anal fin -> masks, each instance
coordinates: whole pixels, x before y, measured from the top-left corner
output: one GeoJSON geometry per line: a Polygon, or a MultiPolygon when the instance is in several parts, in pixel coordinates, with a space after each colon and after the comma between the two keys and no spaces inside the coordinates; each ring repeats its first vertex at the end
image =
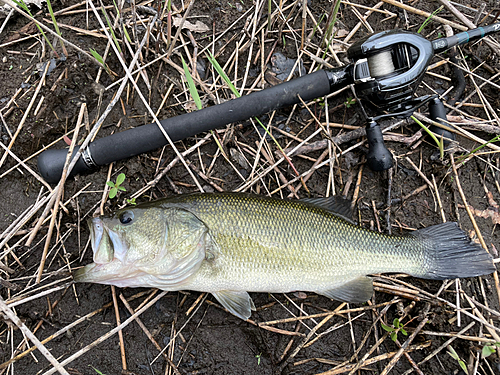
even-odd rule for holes
{"type": "Polygon", "coordinates": [[[219,303],[231,313],[236,316],[246,321],[251,315],[251,311],[255,311],[255,306],[252,300],[247,292],[243,291],[240,292],[227,290],[221,290],[223,291],[213,292],[212,293],[219,303]]]}
{"type": "Polygon", "coordinates": [[[365,302],[371,298],[373,294],[373,282],[371,278],[366,276],[362,276],[333,289],[327,290],[317,291],[317,293],[336,300],[344,302],[353,303],[361,303],[365,302]]]}

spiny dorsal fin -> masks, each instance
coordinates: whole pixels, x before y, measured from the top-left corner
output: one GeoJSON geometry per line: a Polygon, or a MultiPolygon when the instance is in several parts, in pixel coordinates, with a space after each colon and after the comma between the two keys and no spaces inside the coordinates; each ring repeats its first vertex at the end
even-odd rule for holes
{"type": "Polygon", "coordinates": [[[328,211],[338,216],[351,223],[355,224],[352,218],[351,201],[342,197],[342,196],[337,195],[329,197],[311,198],[306,198],[300,199],[300,201],[313,205],[328,211]]]}
{"type": "Polygon", "coordinates": [[[373,294],[373,282],[371,278],[366,276],[362,276],[339,287],[329,290],[317,291],[317,293],[336,300],[344,302],[353,303],[361,303],[365,302],[371,298],[373,294]]]}
{"type": "Polygon", "coordinates": [[[211,292],[214,296],[224,308],[234,315],[246,321],[251,315],[251,311],[255,311],[255,307],[253,302],[247,292],[241,292],[224,290],[216,292],[211,292]]]}

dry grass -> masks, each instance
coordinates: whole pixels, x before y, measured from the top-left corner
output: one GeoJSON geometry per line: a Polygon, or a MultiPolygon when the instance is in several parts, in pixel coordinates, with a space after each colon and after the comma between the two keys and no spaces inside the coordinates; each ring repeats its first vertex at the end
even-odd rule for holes
{"type": "MultiPolygon", "coordinates": [[[[154,174],[146,175],[129,198],[153,197],[158,184],[163,183],[175,193],[206,190],[252,192],[285,198],[307,196],[311,191],[326,196],[338,193],[358,200],[365,173],[362,161],[345,168],[344,157],[364,147],[362,122],[347,125],[345,116],[328,117],[346,110],[342,100],[349,87],[312,103],[301,103],[286,111],[285,127],[294,123],[299,131],[285,131],[272,120],[279,115],[273,112],[264,125],[279,141],[280,149],[252,119],[248,134],[261,134],[256,138],[235,136],[235,125],[200,136],[192,143],[172,143],[156,117],[171,107],[193,108],[180,60],[181,54],[186,60],[204,103],[214,104],[233,97],[226,83],[209,66],[207,78],[199,76],[196,66],[208,50],[217,58],[241,96],[266,87],[272,53],[282,48],[309,72],[343,64],[347,47],[368,30],[397,27],[414,29],[416,25],[396,17],[395,12],[412,13],[411,20],[422,23],[430,12],[417,8],[420,3],[385,0],[371,7],[344,0],[332,39],[324,43],[331,9],[315,8],[300,0],[272,2],[268,17],[268,2],[260,0],[231,15],[230,26],[223,30],[197,32],[191,25],[204,19],[196,1],[172,2],[172,8],[150,1],[139,4],[118,1],[119,15],[112,4],[105,4],[123,53],[118,50],[100,9],[102,4],[89,0],[56,11],[67,51],[83,55],[99,68],[94,80],[96,85],[109,73],[115,81],[98,94],[98,107],[91,116],[86,104],[82,102],[77,120],[67,125],[65,137],[83,146],[100,135],[114,106],[126,110],[137,96],[149,120],[159,126],[168,142],[159,156],[148,160],[157,163],[154,174]],[[109,70],[90,56],[86,48],[66,39],[78,40],[77,35],[108,41],[102,56],[109,70]],[[77,27],[63,23],[65,18],[79,13],[91,22],[77,27]],[[343,17],[350,14],[358,18],[344,34],[343,17]],[[169,86],[153,104],[160,77],[169,86]],[[218,144],[208,164],[203,146],[218,144]],[[227,184],[219,172],[228,170],[236,183],[227,184]],[[101,109],[104,91],[112,99],[101,109]],[[161,162],[164,152],[174,156],[168,163],[161,162]],[[256,66],[261,70],[254,76],[249,71],[256,66]],[[307,110],[303,123],[299,115],[307,110]],[[320,170],[322,178],[312,179],[320,170]],[[373,24],[374,14],[380,24],[373,24]]],[[[113,288],[113,299],[107,304],[48,335],[39,329],[63,298],[73,298],[78,302],[78,291],[68,275],[88,251],[82,221],[106,207],[108,187],[97,188],[81,179],[71,183],[76,185],[72,197],[65,193],[66,178],[76,159],[66,161],[62,180],[55,188],[47,185],[32,166],[38,151],[23,159],[19,138],[30,120],[45,106],[43,92],[47,92],[48,63],[41,75],[30,77],[31,88],[18,89],[0,108],[0,120],[4,125],[0,178],[15,175],[27,181],[39,180],[39,195],[26,210],[14,212],[16,219],[0,234],[0,307],[4,321],[0,325],[0,342],[11,359],[0,365],[0,374],[19,374],[14,363],[38,350],[52,365],[43,374],[66,373],[71,363],[116,333],[121,334],[135,320],[158,351],[152,362],[165,360],[167,373],[182,373],[173,359],[179,339],[187,347],[182,331],[188,323],[198,328],[205,315],[194,315],[202,306],[218,306],[201,294],[187,311],[188,319],[182,326],[172,326],[171,342],[165,347],[155,339],[155,327],[148,327],[139,317],[167,293],[153,290],[126,298],[113,288]],[[51,354],[52,341],[110,307],[115,306],[116,326],[94,342],[82,342],[82,349],[56,358],[51,354]],[[16,307],[32,301],[49,301],[45,316],[27,325],[16,316],[16,307]],[[33,268],[22,278],[12,277],[25,267],[26,259],[37,259],[38,268],[33,268]],[[31,97],[21,119],[12,116],[18,102],[31,97]],[[80,247],[79,258],[65,243],[70,236],[77,236],[80,247]],[[84,194],[93,201],[86,212],[80,212],[78,200],[84,194]],[[118,307],[124,305],[131,315],[125,319],[118,307]],[[65,264],[57,269],[55,259],[63,259],[65,264]],[[131,307],[132,300],[140,300],[140,306],[131,307]]],[[[322,374],[390,373],[400,360],[411,364],[405,374],[422,372],[421,365],[447,356],[446,347],[459,341],[475,348],[500,342],[498,300],[500,285],[495,272],[491,298],[484,278],[478,278],[480,295],[474,295],[458,280],[445,281],[437,293],[431,293],[398,275],[376,277],[374,300],[363,306],[342,305],[322,312],[292,297],[286,306],[278,300],[256,309],[275,308],[283,318],[270,321],[247,321],[252,325],[284,337],[288,341],[274,369],[279,373],[287,367],[296,370],[313,361],[331,368],[322,374]],[[343,327],[351,332],[350,355],[343,361],[315,357],[298,359],[305,349],[343,327]],[[390,334],[381,329],[381,322],[389,325],[387,311],[398,311],[409,336],[398,335],[397,350],[386,350],[390,334]],[[428,329],[426,324],[436,306],[454,313],[443,332],[428,329]],[[352,327],[361,319],[371,322],[360,340],[352,327]],[[375,303],[380,294],[393,296],[385,303],[375,303]],[[427,354],[420,360],[411,359],[418,350],[427,354]],[[399,310],[402,300],[408,305],[399,310]]],[[[393,191],[393,170],[385,176],[387,195],[365,207],[373,214],[372,227],[384,232],[417,225],[397,221],[390,212],[429,191],[434,205],[434,216],[444,221],[465,211],[482,246],[497,257],[495,245],[483,238],[493,238],[494,231],[484,234],[476,221],[479,212],[497,221],[500,195],[498,146],[487,141],[500,132],[498,106],[484,90],[498,90],[499,55],[493,63],[481,62],[491,73],[472,67],[467,59],[460,66],[467,78],[468,97],[451,107],[449,121],[460,137],[456,155],[448,154],[435,175],[428,158],[422,158],[422,149],[434,147],[422,141],[422,133],[410,134],[403,120],[382,124],[398,163],[416,171],[422,185],[410,191],[393,191]],[[490,211],[472,207],[462,188],[460,170],[471,163],[478,164],[486,196],[479,199],[490,211]],[[458,194],[452,205],[443,206],[442,195],[448,193],[446,186],[455,184],[458,194]],[[475,147],[464,148],[466,138],[475,143],[475,147]],[[478,152],[469,154],[477,145],[486,145],[478,152]],[[385,210],[385,225],[378,219],[385,210]],[[473,116],[468,110],[480,106],[473,116]]],[[[490,24],[498,14],[471,10],[440,0],[447,10],[433,19],[432,26],[439,32],[442,23],[463,31],[479,20],[490,24]]],[[[0,45],[9,54],[34,53],[32,62],[47,61],[44,42],[33,27],[26,38],[22,34],[0,45]],[[25,50],[27,38],[32,45],[25,50]]],[[[470,374],[494,374],[491,363],[471,348],[464,362],[470,374]]],[[[17,9],[27,22],[36,22],[54,38],[60,38],[42,13],[33,19],[17,9]]],[[[53,93],[72,67],[61,65],[51,73],[59,77],[50,89],[53,93]]],[[[127,372],[127,349],[120,335],[122,370],[127,372]]],[[[498,35],[482,44],[498,55],[498,35]]],[[[113,163],[103,174],[109,180],[120,172],[113,163]]],[[[0,30],[15,34],[8,18],[0,30]]],[[[451,62],[436,57],[439,66],[451,66],[451,62]]],[[[425,113],[417,113],[418,120],[430,123],[425,113]]],[[[423,85],[421,90],[432,94],[433,87],[423,85]]],[[[187,300],[180,295],[180,307],[187,300]]]]}

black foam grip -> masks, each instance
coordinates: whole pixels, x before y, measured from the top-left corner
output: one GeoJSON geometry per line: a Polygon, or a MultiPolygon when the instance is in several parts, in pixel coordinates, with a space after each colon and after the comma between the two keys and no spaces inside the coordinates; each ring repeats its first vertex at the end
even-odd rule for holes
{"type": "MultiPolygon", "coordinates": [[[[329,94],[331,89],[329,79],[325,70],[318,71],[267,89],[197,111],[166,119],[160,122],[163,127],[173,142],[232,123],[245,120],[253,116],[258,116],[282,108],[299,103],[301,99],[306,101],[329,94]]],[[[153,123],[117,133],[97,140],[89,144],[89,150],[93,160],[98,166],[154,150],[165,145],[167,141],[157,124],[153,123]]],[[[57,156],[64,162],[66,151],[54,153],[52,149],[40,155],[38,164],[39,170],[43,178],[50,183],[55,183],[59,180],[62,170],[62,165],[60,161],[54,161],[57,156]]],[[[89,170],[81,160],[79,160],[78,169],[72,171],[72,175],[89,170]]]]}
{"type": "MultiPolygon", "coordinates": [[[[173,142],[232,123],[245,120],[253,116],[259,116],[277,109],[289,106],[300,102],[298,95],[305,101],[321,96],[327,95],[330,91],[329,83],[325,71],[318,72],[257,92],[217,105],[212,106],[205,109],[162,120],[161,124],[173,142]]],[[[94,141],[90,146],[90,153],[96,164],[102,165],[153,150],[164,146],[167,142],[162,132],[156,124],[152,123],[108,136],[94,141]]]]}
{"type": "MultiPolygon", "coordinates": [[[[38,170],[43,178],[50,184],[56,184],[60,180],[66,157],[68,153],[68,149],[50,149],[41,153],[37,161],[38,170]]],[[[74,175],[87,172],[90,170],[81,157],[80,157],[72,170],[70,175],[74,175]]],[[[79,147],[75,147],[73,155],[78,151],[79,147]]]]}

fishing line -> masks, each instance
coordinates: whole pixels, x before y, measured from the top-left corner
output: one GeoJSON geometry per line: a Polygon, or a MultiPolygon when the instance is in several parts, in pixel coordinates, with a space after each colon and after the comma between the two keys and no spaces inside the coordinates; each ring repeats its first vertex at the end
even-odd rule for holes
{"type": "Polygon", "coordinates": [[[394,72],[395,70],[394,64],[392,56],[391,51],[383,51],[367,58],[369,69],[371,76],[375,78],[385,76],[394,72]]]}

